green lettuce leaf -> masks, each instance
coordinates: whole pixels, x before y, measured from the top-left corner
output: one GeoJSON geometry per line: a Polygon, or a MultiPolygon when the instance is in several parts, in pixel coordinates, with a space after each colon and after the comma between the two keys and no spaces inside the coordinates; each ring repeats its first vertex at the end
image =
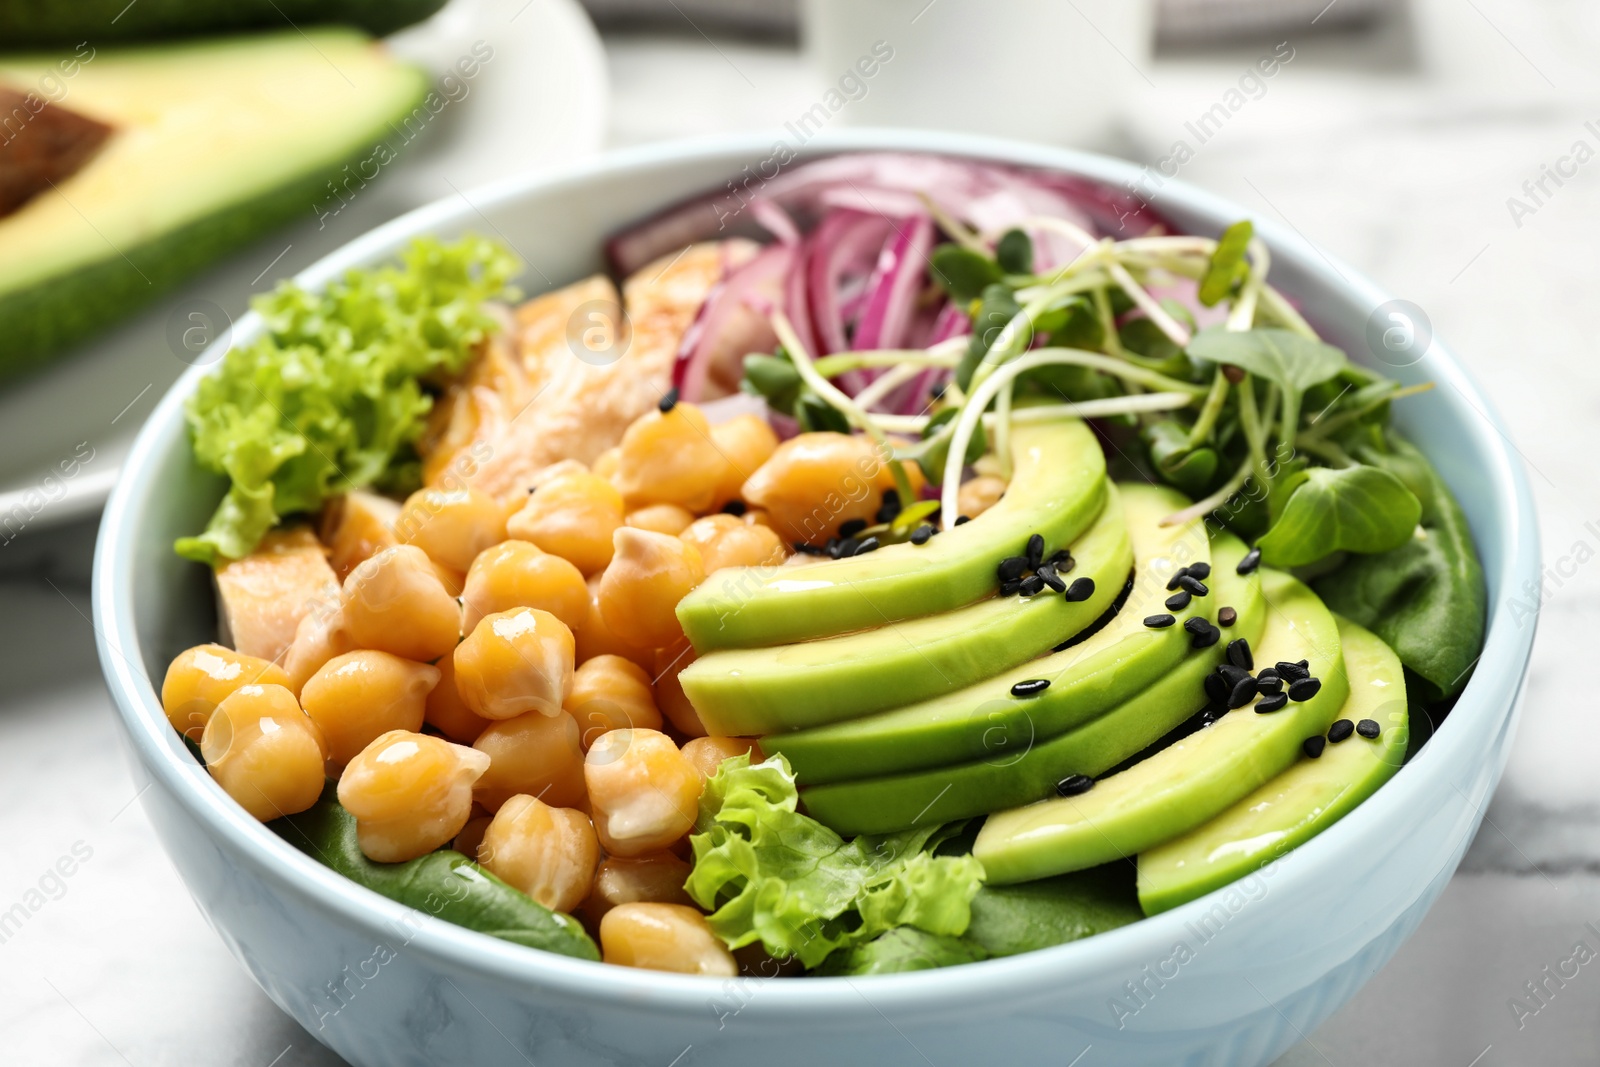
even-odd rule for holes
{"type": "Polygon", "coordinates": [[[957,938],[931,934],[912,927],[898,927],[870,941],[843,949],[832,954],[815,973],[820,976],[850,976],[912,972],[979,961],[989,958],[988,952],[969,938],[957,938]]]}
{"type": "Polygon", "coordinates": [[[866,835],[847,841],[827,827],[797,811],[798,794],[793,773],[781,756],[753,766],[742,756],[724,762],[703,793],[693,846],[695,864],[685,886],[691,897],[708,911],[711,928],[733,949],[759,941],[769,954],[815,967],[837,949],[867,942],[891,929],[908,926],[943,937],[960,937],[970,921],[970,904],[984,880],[981,864],[971,856],[934,856],[929,852],[958,828],[926,827],[889,835],[866,835]]]}
{"type": "Polygon", "coordinates": [[[229,477],[230,488],[202,534],[177,541],[178,554],[205,563],[247,555],[282,516],[315,510],[332,495],[375,484],[402,492],[415,486],[416,468],[413,448],[433,401],[423,385],[462,370],[496,322],[484,301],[512,295],[506,285],[521,267],[513,253],[495,241],[470,235],[448,246],[432,238],[418,238],[402,253],[400,265],[352,271],[317,294],[286,282],[253,304],[267,326],[255,343],[228,351],[218,372],[202,379],[186,410],[196,458],[203,468],[229,477]]]}

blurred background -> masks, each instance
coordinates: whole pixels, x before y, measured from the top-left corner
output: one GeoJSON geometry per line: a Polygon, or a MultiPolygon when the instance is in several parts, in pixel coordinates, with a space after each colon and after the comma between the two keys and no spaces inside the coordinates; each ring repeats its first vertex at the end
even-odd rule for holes
{"type": "Polygon", "coordinates": [[[0,778],[0,911],[44,887],[26,925],[0,930],[0,1023],[6,1063],[289,1066],[339,1063],[252,986],[191,903],[145,821],[121,757],[87,619],[94,523],[127,445],[166,388],[260,293],[375,225],[422,204],[605,150],[679,137],[758,128],[795,147],[826,126],[903,125],[961,129],[1110,152],[1148,167],[1138,193],[1156,204],[1174,179],[1200,185],[1281,222],[1422,309],[1496,401],[1540,498],[1546,568],[1543,588],[1510,592],[1545,611],[1525,712],[1507,775],[1464,865],[1417,935],[1347,1008],[1283,1058],[1282,1065],[1398,1063],[1463,1067],[1600,1063],[1600,978],[1583,973],[1529,1001],[1529,988],[1600,924],[1600,808],[1591,692],[1580,676],[1600,627],[1600,492],[1586,440],[1600,415],[1592,307],[1600,279],[1600,6],[1589,0],[579,0],[236,0],[0,0],[0,778]],[[70,878],[40,879],[67,855],[78,857],[70,878]],[[867,53],[887,57],[869,79],[853,71],[867,53]]]}

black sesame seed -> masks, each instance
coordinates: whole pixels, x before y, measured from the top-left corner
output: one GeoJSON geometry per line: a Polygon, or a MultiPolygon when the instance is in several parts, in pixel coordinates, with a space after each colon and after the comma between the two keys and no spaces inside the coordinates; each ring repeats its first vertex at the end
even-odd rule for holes
{"type": "Polygon", "coordinates": [[[1211,573],[1211,565],[1206,562],[1197,562],[1185,568],[1186,572],[1191,576],[1197,579],[1203,580],[1209,577],[1211,573]]]}
{"type": "Polygon", "coordinates": [[[1010,581],[1002,582],[999,588],[999,595],[1005,597],[1016,595],[1020,590],[1022,583],[1021,579],[1015,579],[1010,581]]]}
{"type": "Polygon", "coordinates": [[[1232,627],[1237,620],[1237,612],[1232,606],[1220,608],[1217,615],[1217,622],[1219,626],[1226,627],[1232,627]]]}
{"type": "Polygon", "coordinates": [[[962,515],[958,515],[954,522],[953,526],[959,526],[971,521],[970,516],[962,515]]]}
{"type": "Polygon", "coordinates": [[[1173,615],[1163,613],[1148,616],[1143,619],[1143,623],[1146,627],[1153,628],[1164,628],[1172,626],[1176,621],[1173,615]]]}
{"type": "Polygon", "coordinates": [[[1029,568],[1036,569],[1044,560],[1044,538],[1040,533],[1031,535],[1026,545],[1025,554],[1029,568]]]}
{"type": "Polygon", "coordinates": [[[861,542],[856,541],[853,537],[847,537],[838,543],[836,558],[842,559],[849,558],[855,555],[859,549],[861,542]]]}
{"type": "Polygon", "coordinates": [[[1050,588],[1057,593],[1064,593],[1066,589],[1066,582],[1058,576],[1053,566],[1046,561],[1040,565],[1035,574],[1050,588]]]}
{"type": "Polygon", "coordinates": [[[1236,568],[1236,572],[1241,575],[1247,575],[1256,570],[1260,563],[1261,555],[1259,548],[1251,548],[1240,561],[1236,568]]]}
{"type": "Polygon", "coordinates": [[[1307,757],[1314,759],[1319,758],[1323,752],[1326,744],[1325,739],[1319,735],[1305,739],[1303,746],[1303,750],[1307,757]]]}
{"type": "Polygon", "coordinates": [[[1075,565],[1075,561],[1068,549],[1060,549],[1051,555],[1046,561],[1059,573],[1070,572],[1075,565]]]}
{"type": "Polygon", "coordinates": [[[1231,689],[1227,703],[1230,709],[1240,708],[1247,704],[1257,696],[1257,681],[1252,677],[1247,676],[1231,689]]]}
{"type": "Polygon", "coordinates": [[[1210,647],[1216,644],[1220,638],[1221,634],[1219,630],[1207,623],[1207,628],[1203,631],[1196,633],[1192,631],[1191,645],[1192,649],[1202,649],[1210,647]]]}
{"type": "Polygon", "coordinates": [[[721,510],[722,513],[734,516],[744,516],[747,512],[747,506],[744,501],[737,499],[733,499],[724,504],[721,510]]]}
{"type": "Polygon", "coordinates": [[[680,397],[680,391],[676,388],[671,388],[661,397],[658,403],[658,410],[663,414],[671,412],[678,404],[680,397]]]}
{"type": "Polygon", "coordinates": [[[884,491],[882,503],[875,516],[877,523],[882,524],[891,523],[900,514],[902,507],[898,492],[892,488],[884,491]]]}
{"type": "Polygon", "coordinates": [[[1184,627],[1190,634],[1195,635],[1201,634],[1212,628],[1210,623],[1202,617],[1194,616],[1185,621],[1184,627]]]}
{"type": "Polygon", "coordinates": [[[1069,602],[1081,602],[1090,598],[1096,589],[1093,579],[1086,577],[1080,577],[1072,582],[1065,592],[1065,599],[1069,602]]]}
{"type": "Polygon", "coordinates": [[[1281,680],[1280,674],[1275,667],[1264,667],[1257,674],[1258,680],[1264,683],[1271,681],[1276,682],[1281,680]]]}
{"type": "Polygon", "coordinates": [[[1046,586],[1043,578],[1035,574],[1022,579],[1020,591],[1023,596],[1035,596],[1043,592],[1046,586]]]}
{"type": "Polygon", "coordinates": [[[1258,689],[1262,694],[1271,695],[1276,695],[1281,693],[1283,689],[1283,681],[1274,674],[1269,675],[1269,671],[1264,671],[1257,677],[1258,689]]]}
{"type": "Polygon", "coordinates": [[[1287,661],[1278,661],[1275,665],[1276,671],[1281,677],[1290,682],[1309,677],[1309,670],[1299,663],[1287,661]]]}
{"type": "Polygon", "coordinates": [[[1198,579],[1191,575],[1185,574],[1179,579],[1178,586],[1197,597],[1203,597],[1208,595],[1209,591],[1208,587],[1198,579]]]}
{"type": "Polygon", "coordinates": [[[1192,598],[1189,592],[1181,590],[1165,600],[1165,607],[1172,611],[1180,611],[1187,608],[1192,598]]]}
{"type": "Polygon", "coordinates": [[[997,575],[1001,581],[1010,581],[1020,578],[1028,568],[1027,560],[1021,556],[1013,556],[1001,560],[997,567],[997,575]]]}
{"type": "Polygon", "coordinates": [[[1250,673],[1229,663],[1224,663],[1217,666],[1215,673],[1224,679],[1230,689],[1244,679],[1250,677],[1250,673]]]}
{"type": "Polygon", "coordinates": [[[931,388],[928,395],[930,400],[936,401],[942,399],[946,392],[948,383],[944,382],[940,382],[931,388]]]}
{"type": "Polygon", "coordinates": [[[792,546],[795,552],[799,554],[817,556],[825,554],[825,550],[818,547],[802,541],[796,541],[792,546]]]}
{"type": "Polygon", "coordinates": [[[1246,671],[1253,669],[1253,658],[1247,639],[1239,638],[1229,642],[1226,649],[1226,654],[1229,662],[1246,671]]]}
{"type": "Polygon", "coordinates": [[[1255,709],[1257,713],[1269,713],[1278,711],[1285,707],[1288,699],[1286,695],[1281,693],[1276,693],[1263,696],[1256,704],[1255,709]]]}
{"type": "Polygon", "coordinates": [[[1172,575],[1166,585],[1168,591],[1176,590],[1180,585],[1184,577],[1186,577],[1186,569],[1181,568],[1172,575]]]}
{"type": "Polygon", "coordinates": [[[1298,702],[1309,700],[1317,694],[1321,687],[1320,679],[1313,678],[1300,678],[1289,684],[1288,689],[1288,696],[1298,702]]]}
{"type": "Polygon", "coordinates": [[[1373,739],[1377,738],[1380,734],[1381,730],[1380,724],[1374,720],[1370,719],[1362,719],[1356,724],[1355,729],[1358,734],[1364,738],[1373,739]]]}
{"type": "Polygon", "coordinates": [[[1220,674],[1212,673],[1207,675],[1204,681],[1204,690],[1209,700],[1213,703],[1219,705],[1226,705],[1231,690],[1227,682],[1220,674]]]}
{"type": "Polygon", "coordinates": [[[925,523],[920,525],[911,533],[910,538],[911,543],[915,545],[922,545],[928,542],[934,534],[934,528],[930,525],[925,523]]]}
{"type": "Polygon", "coordinates": [[[840,539],[836,537],[831,537],[825,544],[824,551],[830,558],[835,559],[840,558],[841,544],[840,539]]]}
{"type": "Polygon", "coordinates": [[[840,524],[838,531],[840,538],[852,538],[868,527],[865,519],[855,518],[840,524]]]}
{"type": "Polygon", "coordinates": [[[870,536],[860,541],[853,554],[858,555],[870,552],[876,550],[880,545],[879,539],[875,536],[870,536]]]}
{"type": "Polygon", "coordinates": [[[1048,679],[1032,679],[1015,683],[1010,689],[1011,695],[1019,697],[1029,697],[1037,695],[1047,689],[1052,682],[1048,679]]]}
{"type": "Polygon", "coordinates": [[[1090,790],[1094,784],[1094,779],[1086,775],[1080,774],[1075,774],[1062,779],[1057,784],[1056,789],[1059,796],[1066,797],[1080,795],[1090,790]]]}
{"type": "Polygon", "coordinates": [[[1337,744],[1349,738],[1354,732],[1354,725],[1349,719],[1339,719],[1330,726],[1327,735],[1329,742],[1337,744]]]}

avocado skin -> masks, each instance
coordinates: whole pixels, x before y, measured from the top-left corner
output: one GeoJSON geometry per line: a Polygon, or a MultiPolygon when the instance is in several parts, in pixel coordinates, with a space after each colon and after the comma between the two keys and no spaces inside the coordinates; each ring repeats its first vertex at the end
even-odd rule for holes
{"type": "MultiPolygon", "coordinates": [[[[1204,650],[1191,652],[1158,681],[1124,703],[1077,728],[1029,746],[1018,756],[1001,754],[986,760],[883,777],[803,788],[800,798],[811,816],[844,836],[889,832],[913,826],[943,823],[1025,805],[1055,796],[1055,784],[1070,774],[1100,775],[1161,738],[1204,706],[1203,678],[1225,659],[1225,645],[1220,642],[1204,650]]],[[[1243,579],[1232,572],[1245,549],[1232,535],[1222,535],[1213,546],[1213,594],[1238,607],[1238,621],[1229,633],[1255,643],[1263,629],[1266,612],[1260,590],[1259,572],[1243,579]]]]}
{"type": "MultiPolygon", "coordinates": [[[[220,210],[150,240],[123,248],[120,254],[108,247],[102,259],[18,290],[0,294],[0,331],[6,339],[0,350],[0,382],[32,370],[69,345],[86,338],[156,300],[221,257],[307,213],[309,206],[326,197],[327,183],[345,167],[365,159],[390,130],[388,121],[365,134],[348,153],[331,162],[316,162],[299,177],[274,190],[220,210]]],[[[421,104],[428,91],[428,77],[418,68],[401,68],[415,75],[416,89],[390,118],[405,114],[421,104]]]]}
{"type": "Polygon", "coordinates": [[[429,17],[444,6],[445,0],[142,0],[130,6],[126,0],[0,0],[0,39],[10,49],[32,46],[72,45],[89,38],[97,42],[150,39],[333,22],[359,27],[379,37],[429,17]]]}

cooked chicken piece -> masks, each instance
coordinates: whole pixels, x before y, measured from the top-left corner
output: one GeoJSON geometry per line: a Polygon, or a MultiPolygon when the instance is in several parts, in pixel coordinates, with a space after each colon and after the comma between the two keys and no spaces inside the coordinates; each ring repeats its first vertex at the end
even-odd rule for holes
{"type": "Polygon", "coordinates": [[[221,640],[239,652],[277,662],[292,642],[301,619],[321,606],[337,600],[340,586],[322,545],[309,527],[296,527],[269,532],[250,556],[225,563],[215,571],[221,640]]]}
{"type": "Polygon", "coordinates": [[[330,501],[323,510],[319,533],[321,541],[327,546],[329,562],[341,583],[357,565],[379,552],[400,543],[393,529],[400,513],[400,504],[392,499],[365,490],[354,490],[330,501]]]}
{"type": "Polygon", "coordinates": [[[437,485],[463,483],[511,501],[522,497],[550,465],[568,459],[588,464],[619,441],[628,424],[655,405],[670,386],[672,369],[684,336],[710,293],[730,269],[751,258],[759,246],[741,239],[698,244],[648,265],[625,281],[621,301],[627,313],[620,316],[617,289],[600,275],[535,298],[516,309],[515,354],[502,342],[491,342],[462,381],[441,400],[423,448],[425,481],[437,485]]]}

